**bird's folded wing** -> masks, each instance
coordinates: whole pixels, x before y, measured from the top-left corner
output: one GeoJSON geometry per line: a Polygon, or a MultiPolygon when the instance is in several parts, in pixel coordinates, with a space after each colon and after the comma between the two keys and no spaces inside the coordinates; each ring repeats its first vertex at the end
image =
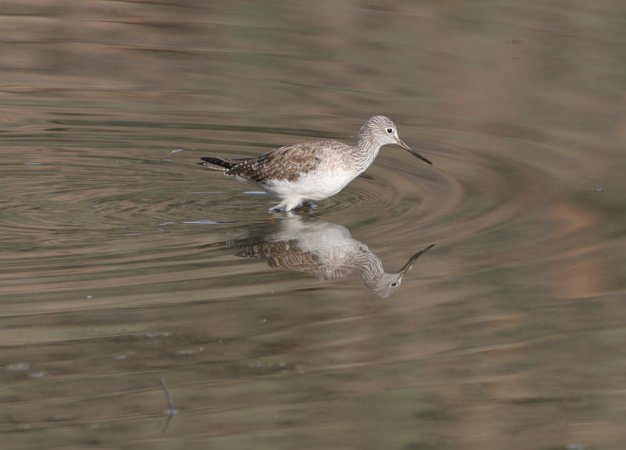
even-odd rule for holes
{"type": "Polygon", "coordinates": [[[243,177],[261,183],[271,180],[297,181],[300,175],[316,169],[328,153],[332,153],[336,145],[342,143],[332,140],[310,142],[282,147],[254,158],[248,158],[232,160],[233,166],[225,172],[229,175],[243,177]]]}

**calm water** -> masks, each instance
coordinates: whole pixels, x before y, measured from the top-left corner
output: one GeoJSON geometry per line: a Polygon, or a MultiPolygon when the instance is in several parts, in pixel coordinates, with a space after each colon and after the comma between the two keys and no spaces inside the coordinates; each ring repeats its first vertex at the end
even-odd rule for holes
{"type": "Polygon", "coordinates": [[[145,449],[197,448],[234,449],[626,449],[626,297],[626,106],[626,5],[612,1],[528,2],[206,2],[32,1],[3,1],[0,10],[0,76],[0,449],[70,448],[145,449]],[[372,167],[336,197],[321,202],[316,210],[290,216],[266,214],[275,201],[257,189],[194,165],[200,156],[249,156],[283,145],[324,136],[351,140],[364,120],[372,114],[388,114],[398,125],[401,137],[434,162],[432,168],[396,147],[385,147],[372,167]],[[386,280],[431,243],[396,287],[386,280]],[[165,380],[176,414],[170,415],[161,380],[165,380]]]}

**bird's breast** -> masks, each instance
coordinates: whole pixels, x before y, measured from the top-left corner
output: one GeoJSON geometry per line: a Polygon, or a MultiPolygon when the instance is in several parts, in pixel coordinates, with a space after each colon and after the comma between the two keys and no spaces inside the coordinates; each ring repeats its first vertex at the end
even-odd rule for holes
{"type": "Polygon", "coordinates": [[[341,190],[353,179],[359,174],[355,172],[341,169],[327,170],[322,170],[324,169],[301,173],[297,179],[293,181],[283,180],[269,180],[264,183],[265,188],[281,196],[297,196],[312,200],[320,200],[331,196],[337,193],[341,190]]]}

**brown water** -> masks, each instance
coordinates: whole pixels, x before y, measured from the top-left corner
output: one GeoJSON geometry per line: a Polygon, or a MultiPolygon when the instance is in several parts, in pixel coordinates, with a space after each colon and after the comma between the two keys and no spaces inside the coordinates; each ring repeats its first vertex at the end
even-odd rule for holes
{"type": "Polygon", "coordinates": [[[574,0],[570,2],[218,2],[22,1],[2,2],[0,13],[0,193],[0,448],[249,449],[626,449],[626,276],[626,153],[626,7],[622,2],[574,0]],[[266,213],[277,202],[257,189],[194,165],[201,155],[242,156],[317,137],[353,138],[362,122],[372,114],[388,114],[398,125],[401,137],[435,163],[431,168],[398,148],[385,147],[372,167],[340,194],[293,218],[266,213]],[[381,292],[365,273],[397,272],[418,250],[437,244],[417,260],[400,287],[381,292]],[[161,379],[165,380],[176,414],[169,414],[161,379]],[[347,256],[357,250],[366,258],[355,262],[347,256]]]}

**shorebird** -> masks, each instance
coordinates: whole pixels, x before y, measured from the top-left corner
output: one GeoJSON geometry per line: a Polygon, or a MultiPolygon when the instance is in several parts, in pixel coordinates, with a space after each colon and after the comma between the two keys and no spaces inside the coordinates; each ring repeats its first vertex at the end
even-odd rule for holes
{"type": "Polygon", "coordinates": [[[355,273],[359,274],[365,287],[378,296],[385,298],[395,294],[400,287],[404,276],[414,265],[417,259],[435,245],[429,245],[412,256],[398,272],[386,272],[379,257],[369,249],[367,245],[353,238],[347,228],[332,222],[310,218],[302,220],[300,216],[288,213],[286,217],[268,224],[252,236],[216,244],[210,244],[205,247],[224,246],[241,249],[237,256],[263,259],[272,267],[286,271],[309,273],[319,280],[334,280],[343,278],[355,273]]]}
{"type": "Polygon", "coordinates": [[[269,210],[270,212],[282,210],[288,212],[300,206],[303,202],[322,200],[338,193],[351,181],[366,170],[376,157],[381,147],[390,144],[399,145],[415,156],[429,164],[433,163],[415,151],[400,139],[395,124],[386,116],[373,116],[366,121],[359,131],[357,145],[352,146],[333,139],[320,140],[281,147],[255,157],[231,159],[223,159],[212,157],[202,157],[203,163],[198,164],[223,171],[226,175],[255,182],[266,191],[280,198],[281,202],[269,210]]]}

